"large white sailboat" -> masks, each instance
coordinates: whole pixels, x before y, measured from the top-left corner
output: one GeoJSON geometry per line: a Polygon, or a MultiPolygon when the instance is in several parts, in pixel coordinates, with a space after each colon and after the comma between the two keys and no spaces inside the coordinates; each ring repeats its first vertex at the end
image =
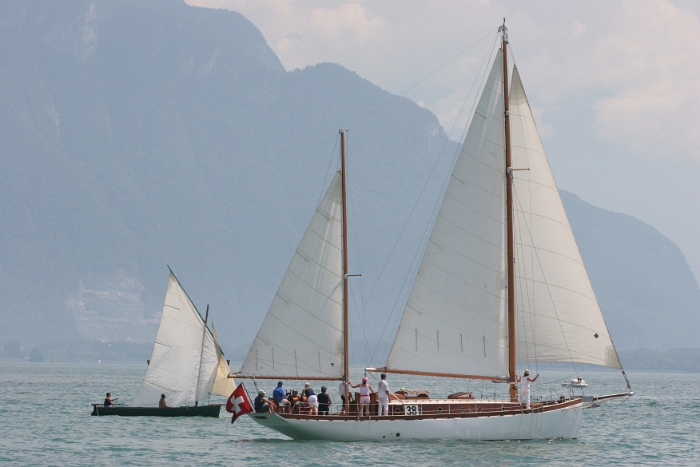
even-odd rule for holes
{"type": "Polygon", "coordinates": [[[221,404],[199,404],[209,400],[213,394],[229,397],[234,390],[234,381],[229,376],[229,368],[218,343],[214,326],[210,331],[207,325],[209,310],[207,310],[204,320],[171,270],[169,281],[152,355],[140,391],[129,406],[105,406],[93,403],[93,415],[150,416],[200,416],[219,417],[221,404]],[[165,395],[167,408],[159,408],[160,395],[165,395]]]}
{"type": "MultiPolygon", "coordinates": [[[[307,414],[302,407],[249,415],[258,423],[296,439],[323,439],[344,441],[435,438],[481,440],[578,438],[583,409],[601,401],[632,395],[627,382],[628,392],[590,398],[563,396],[533,402],[529,408],[517,398],[517,362],[590,364],[623,370],[591,286],[548,163],[517,68],[513,69],[509,84],[507,31],[504,24],[500,29],[501,43],[453,170],[385,367],[366,369],[377,372],[508,382],[509,396],[500,400],[473,399],[467,394],[441,398],[396,399],[390,402],[388,416],[358,416],[356,407],[346,406],[341,413],[320,416],[307,414]]],[[[341,170],[329,186],[299,246],[238,376],[275,379],[342,380],[348,379],[348,277],[345,172],[345,133],[341,130],[341,170]]]]}

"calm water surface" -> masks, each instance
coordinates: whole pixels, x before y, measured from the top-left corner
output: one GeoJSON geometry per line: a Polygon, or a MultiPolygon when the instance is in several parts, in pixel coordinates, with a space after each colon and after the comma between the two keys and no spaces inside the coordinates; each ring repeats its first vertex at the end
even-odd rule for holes
{"type": "MultiPolygon", "coordinates": [[[[232,425],[227,413],[217,420],[200,418],[91,417],[89,403],[103,400],[105,392],[110,391],[123,402],[129,402],[139,389],[146,365],[136,364],[39,364],[0,362],[0,465],[74,466],[79,465],[355,465],[571,465],[578,462],[587,465],[700,465],[700,375],[645,373],[628,374],[636,395],[623,403],[611,403],[585,411],[580,440],[520,442],[399,441],[386,443],[297,442],[261,427],[244,416],[232,425]]],[[[394,390],[400,387],[428,389],[436,396],[467,389],[461,381],[392,377],[389,382],[394,390]]],[[[582,375],[590,385],[589,395],[624,391],[624,384],[619,372],[591,372],[582,375]]],[[[561,390],[558,379],[568,375],[552,372],[541,372],[541,391],[561,390]]],[[[480,382],[468,388],[477,395],[499,393],[504,385],[480,382]]],[[[263,388],[271,392],[274,383],[265,382],[263,388]]],[[[330,384],[330,393],[336,395],[336,384],[330,384]]]]}

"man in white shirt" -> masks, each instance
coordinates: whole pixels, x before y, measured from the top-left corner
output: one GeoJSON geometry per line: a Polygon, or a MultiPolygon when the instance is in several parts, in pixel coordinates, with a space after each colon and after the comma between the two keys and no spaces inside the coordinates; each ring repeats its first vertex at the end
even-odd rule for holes
{"type": "Polygon", "coordinates": [[[380,382],[378,384],[378,416],[389,415],[388,406],[389,399],[390,393],[387,381],[386,380],[386,374],[382,373],[380,382]]]}
{"type": "Polygon", "coordinates": [[[520,402],[525,404],[525,409],[530,409],[530,383],[534,382],[538,379],[539,375],[538,373],[534,379],[529,377],[530,371],[526,369],[522,377],[516,377],[518,382],[521,383],[520,388],[520,402]]]}

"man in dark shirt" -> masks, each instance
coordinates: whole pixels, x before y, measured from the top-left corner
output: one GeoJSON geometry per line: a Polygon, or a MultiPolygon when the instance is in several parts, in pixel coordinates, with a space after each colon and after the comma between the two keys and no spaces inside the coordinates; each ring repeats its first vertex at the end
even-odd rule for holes
{"type": "Polygon", "coordinates": [[[264,397],[266,391],[260,390],[257,396],[254,401],[254,409],[256,413],[264,413],[269,412],[269,405],[268,400],[264,397]]]}
{"type": "Polygon", "coordinates": [[[161,394],[161,397],[159,401],[159,408],[169,408],[171,407],[167,406],[165,394],[161,394]]]}
{"type": "Polygon", "coordinates": [[[319,415],[328,415],[329,413],[330,404],[332,403],[330,396],[327,392],[327,389],[324,385],[321,389],[321,393],[317,397],[319,406],[318,411],[319,415]]]}
{"type": "Polygon", "coordinates": [[[104,407],[109,407],[113,406],[115,401],[119,399],[117,398],[112,398],[110,392],[108,392],[107,394],[106,392],[106,397],[104,401],[104,407]]]}

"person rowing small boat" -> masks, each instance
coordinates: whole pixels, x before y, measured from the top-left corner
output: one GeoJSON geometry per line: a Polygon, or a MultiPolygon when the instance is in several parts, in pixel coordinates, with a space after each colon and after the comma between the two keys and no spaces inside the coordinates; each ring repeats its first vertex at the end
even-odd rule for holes
{"type": "Polygon", "coordinates": [[[110,392],[106,392],[106,397],[103,404],[104,407],[110,407],[114,405],[114,402],[118,400],[120,398],[112,398],[110,392]]]}

